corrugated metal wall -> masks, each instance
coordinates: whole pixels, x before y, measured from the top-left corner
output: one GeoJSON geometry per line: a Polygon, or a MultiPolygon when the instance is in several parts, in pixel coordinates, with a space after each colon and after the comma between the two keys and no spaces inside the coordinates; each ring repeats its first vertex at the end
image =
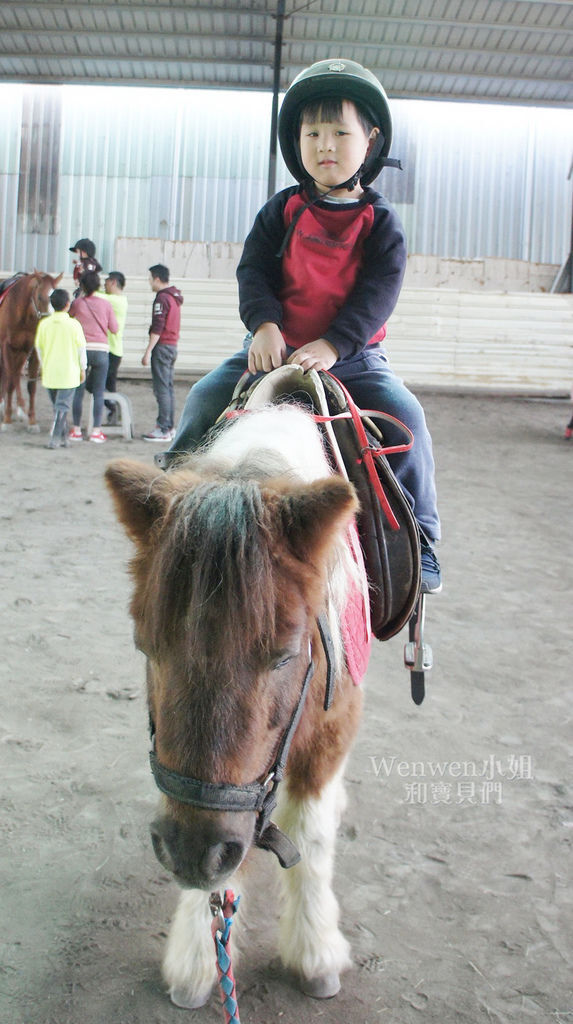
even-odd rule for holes
{"type": "MultiPolygon", "coordinates": [[[[266,193],[271,96],[266,94],[88,87],[0,85],[0,269],[70,269],[69,245],[86,234],[96,242],[101,263],[109,269],[116,237],[148,237],[176,240],[242,242],[266,193]]],[[[392,153],[402,158],[405,170],[385,170],[378,185],[397,206],[407,231],[410,252],[463,259],[500,258],[560,265],[568,251],[571,226],[571,184],[567,180],[573,148],[573,111],[394,100],[395,140],[392,153]]],[[[292,181],[279,159],[277,190],[292,181]]]]}

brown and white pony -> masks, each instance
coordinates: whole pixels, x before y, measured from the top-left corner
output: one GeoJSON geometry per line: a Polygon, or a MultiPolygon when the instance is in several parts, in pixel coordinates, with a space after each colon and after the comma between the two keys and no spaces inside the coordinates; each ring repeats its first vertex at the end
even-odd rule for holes
{"type": "Polygon", "coordinates": [[[1,283],[0,288],[0,405],[3,409],[2,430],[12,423],[12,395],[16,392],[18,417],[27,419],[29,429],[36,428],[35,399],[40,362],[33,344],[39,320],[50,312],[50,293],[58,286],[63,274],[54,277],[34,269],[32,274],[22,274],[1,283]],[[21,388],[21,377],[26,364],[28,378],[27,387],[29,399],[27,414],[21,388]]]}
{"type": "Polygon", "coordinates": [[[136,548],[131,564],[134,588],[131,606],[137,643],[148,659],[148,702],[154,737],[152,760],[157,783],[164,793],[152,833],[156,855],[183,888],[167,945],[163,971],[174,1003],[193,1008],[206,1002],[216,977],[208,893],[225,885],[255,842],[282,854],[268,837],[273,832],[286,839],[273,823],[260,834],[261,811],[249,804],[253,792],[268,792],[283,738],[291,726],[293,733],[283,785],[278,794],[277,821],[300,853],[300,862],[281,872],[284,897],[279,945],[283,963],[296,974],[304,991],[316,997],[332,996],[339,988],[339,972],[350,964],[348,944],[338,927],[338,905],[331,886],[336,831],[344,801],[342,778],[345,762],[359,724],[362,698],[346,667],[339,622],[356,575],[347,547],[347,530],[358,505],[351,485],[330,470],[313,417],[298,407],[280,405],[245,414],[221,433],[211,446],[168,474],[129,460],[113,461],[105,473],[119,517],[136,548]],[[329,660],[334,684],[331,708],[323,710],[329,660]],[[317,620],[328,624],[332,639],[328,658],[317,620]],[[298,701],[307,686],[306,702],[298,701]]]}

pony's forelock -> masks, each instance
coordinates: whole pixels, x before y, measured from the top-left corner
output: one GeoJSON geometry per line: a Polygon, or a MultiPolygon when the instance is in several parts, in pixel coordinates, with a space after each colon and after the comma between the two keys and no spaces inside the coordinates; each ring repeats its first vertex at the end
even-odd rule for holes
{"type": "Polygon", "coordinates": [[[263,646],[275,632],[275,609],[273,572],[266,516],[259,485],[252,481],[211,481],[203,483],[174,501],[164,527],[170,533],[170,542],[161,546],[158,568],[160,633],[166,637],[184,620],[194,658],[200,664],[215,663],[228,655],[235,659],[247,658],[252,650],[263,646]],[[234,642],[216,645],[221,631],[234,642]]]}

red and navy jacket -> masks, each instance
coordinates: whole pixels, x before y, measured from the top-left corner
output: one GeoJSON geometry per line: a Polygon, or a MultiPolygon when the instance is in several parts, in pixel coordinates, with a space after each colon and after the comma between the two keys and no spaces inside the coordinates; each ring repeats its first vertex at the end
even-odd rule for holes
{"type": "Polygon", "coordinates": [[[88,272],[94,272],[98,273],[102,270],[102,266],[95,257],[86,256],[81,258],[77,263],[74,263],[73,275],[73,279],[76,284],[79,284],[82,276],[88,272]]]}
{"type": "Polygon", "coordinates": [[[183,303],[183,297],[180,291],[174,286],[168,286],[156,293],[153,301],[152,312],[152,320],[149,333],[159,335],[158,344],[176,346],[179,340],[181,312],[180,308],[183,303]]]}
{"type": "Polygon", "coordinates": [[[322,336],[337,349],[340,359],[351,357],[367,346],[385,338],[385,325],[397,302],[406,266],[406,240],[398,215],[383,196],[368,187],[356,202],[338,204],[320,199],[296,217],[309,200],[303,186],[292,186],[273,196],[260,211],[246,240],[237,270],[241,319],[252,334],[266,321],[279,325],[287,345],[297,348],[322,336]],[[282,256],[276,256],[294,219],[292,234],[282,256]]]}

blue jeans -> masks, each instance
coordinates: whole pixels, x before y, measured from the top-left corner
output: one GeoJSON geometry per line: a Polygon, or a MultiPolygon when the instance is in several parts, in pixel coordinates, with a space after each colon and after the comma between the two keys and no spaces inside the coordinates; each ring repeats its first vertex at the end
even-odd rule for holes
{"type": "MultiPolygon", "coordinates": [[[[101,429],[104,405],[104,395],[109,359],[109,353],[105,351],[87,349],[87,367],[86,376],[89,375],[90,391],[93,397],[93,429],[101,429]]],[[[74,426],[79,427],[81,423],[83,400],[86,385],[84,381],[75,391],[72,410],[74,426]]]]}
{"type": "Polygon", "coordinates": [[[74,388],[69,388],[67,389],[48,389],[48,393],[54,407],[54,411],[56,415],[59,413],[68,413],[71,408],[76,389],[74,388]]]}
{"type": "Polygon", "coordinates": [[[157,343],[151,352],[151,366],[153,389],[158,408],[156,424],[163,433],[170,431],[174,425],[175,412],[174,367],[177,355],[177,350],[176,346],[157,343]]]}
{"type": "MultiPolygon", "coordinates": [[[[387,458],[413,510],[416,519],[430,540],[439,540],[441,533],[437,504],[432,443],[422,407],[417,399],[394,373],[381,346],[373,344],[351,358],[339,361],[331,369],[332,374],[344,384],[360,408],[380,410],[394,416],[408,426],[414,435],[415,443],[409,451],[391,455],[387,458]]],[[[247,368],[247,352],[252,338],[246,336],[244,348],[194,384],[187,398],[170,451],[191,451],[197,447],[206,432],[228,405],[238,379],[247,368]]],[[[389,445],[404,443],[404,432],[389,422],[383,424],[385,442],[389,445]]]]}

